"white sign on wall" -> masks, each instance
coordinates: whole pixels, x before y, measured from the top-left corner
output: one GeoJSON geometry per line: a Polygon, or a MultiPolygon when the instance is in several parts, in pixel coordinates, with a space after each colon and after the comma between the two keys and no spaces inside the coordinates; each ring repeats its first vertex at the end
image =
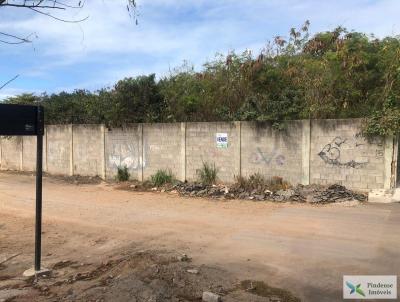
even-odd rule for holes
{"type": "Polygon", "coordinates": [[[228,146],[228,134],[226,133],[216,133],[216,140],[217,148],[227,148],[228,146]]]}

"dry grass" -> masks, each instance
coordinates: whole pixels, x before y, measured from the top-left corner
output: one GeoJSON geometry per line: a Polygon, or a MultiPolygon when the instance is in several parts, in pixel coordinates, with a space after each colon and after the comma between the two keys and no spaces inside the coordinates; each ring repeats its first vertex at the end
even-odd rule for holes
{"type": "Polygon", "coordinates": [[[260,191],[269,190],[273,192],[280,190],[285,190],[291,188],[291,184],[286,181],[284,181],[282,177],[275,176],[267,179],[259,173],[251,174],[248,178],[241,176],[235,178],[237,187],[245,190],[246,191],[250,191],[255,190],[260,191]]]}

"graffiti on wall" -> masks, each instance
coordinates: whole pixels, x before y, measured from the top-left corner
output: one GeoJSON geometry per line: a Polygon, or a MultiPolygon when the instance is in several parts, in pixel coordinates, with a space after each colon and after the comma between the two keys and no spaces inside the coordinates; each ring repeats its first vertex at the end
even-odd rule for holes
{"type": "Polygon", "coordinates": [[[146,166],[146,162],[145,157],[139,156],[139,149],[137,145],[129,143],[113,143],[111,151],[108,158],[110,167],[116,168],[125,166],[131,170],[135,170],[146,166]]]}
{"type": "Polygon", "coordinates": [[[262,149],[258,147],[255,152],[251,154],[250,162],[254,164],[261,164],[270,165],[275,164],[279,166],[281,166],[285,164],[285,156],[281,154],[275,149],[271,152],[270,153],[262,151],[262,149]]]}
{"type": "Polygon", "coordinates": [[[348,158],[342,154],[348,150],[348,157],[351,153],[351,157],[361,156],[361,147],[365,145],[365,143],[359,140],[357,137],[353,139],[348,139],[340,137],[335,137],[330,143],[326,144],[318,154],[321,159],[327,164],[330,164],[335,166],[352,168],[356,169],[364,167],[368,164],[368,160],[361,161],[353,159],[348,158]]]}

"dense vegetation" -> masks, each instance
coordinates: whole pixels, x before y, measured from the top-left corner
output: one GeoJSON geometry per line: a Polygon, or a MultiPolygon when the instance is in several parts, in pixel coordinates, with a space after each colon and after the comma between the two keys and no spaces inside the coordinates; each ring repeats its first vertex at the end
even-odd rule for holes
{"type": "Polygon", "coordinates": [[[331,31],[310,36],[308,32],[309,23],[307,21],[300,30],[292,29],[288,38],[277,37],[271,42],[257,55],[252,55],[249,51],[239,54],[232,52],[227,56],[217,55],[214,60],[206,63],[198,73],[188,63],[177,69],[167,76],[157,81],[154,75],[123,79],[110,89],[103,89],[94,93],[84,90],[80,90],[70,93],[65,92],[49,95],[45,94],[38,96],[26,94],[6,99],[12,103],[39,103],[46,107],[46,123],[104,123],[111,126],[120,126],[127,123],[144,122],[207,121],[255,120],[262,121],[273,121],[275,126],[284,128],[284,120],[311,118],[343,118],[366,117],[365,131],[370,134],[394,134],[400,131],[400,37],[396,36],[380,39],[358,32],[350,32],[343,28],[339,27],[331,31]]]}

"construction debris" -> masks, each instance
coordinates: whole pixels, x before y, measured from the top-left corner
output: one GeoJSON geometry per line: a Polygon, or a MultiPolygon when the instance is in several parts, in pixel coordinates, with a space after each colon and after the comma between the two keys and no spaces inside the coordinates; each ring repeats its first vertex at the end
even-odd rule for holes
{"type": "Polygon", "coordinates": [[[251,190],[239,187],[236,185],[229,186],[223,185],[213,185],[209,186],[198,183],[184,183],[183,182],[175,185],[168,189],[167,191],[177,192],[183,196],[196,197],[202,197],[228,199],[243,199],[257,201],[269,200],[270,201],[285,202],[289,201],[294,202],[304,202],[320,204],[327,203],[332,203],[356,200],[355,201],[363,202],[367,200],[367,195],[350,190],[343,186],[336,184],[328,186],[316,185],[298,185],[294,188],[280,189],[275,191],[262,188],[256,188],[251,190]]]}
{"type": "Polygon", "coordinates": [[[187,262],[191,261],[191,258],[186,255],[187,254],[183,254],[177,257],[178,261],[183,262],[187,262]]]}
{"type": "Polygon", "coordinates": [[[363,202],[368,200],[367,194],[351,190],[340,184],[326,185],[301,185],[293,186],[289,183],[280,177],[274,177],[267,179],[257,173],[247,178],[237,178],[234,184],[227,185],[223,184],[213,185],[207,185],[197,182],[186,182],[176,181],[172,184],[167,184],[157,187],[148,182],[131,182],[120,185],[120,189],[139,191],[148,191],[167,192],[189,197],[202,197],[229,200],[230,199],[239,199],[257,201],[296,202],[318,204],[346,202],[350,201],[363,202]]]}
{"type": "Polygon", "coordinates": [[[367,200],[367,195],[366,195],[359,193],[354,192],[341,185],[339,185],[335,184],[330,186],[324,190],[319,192],[315,193],[311,202],[322,203],[338,202],[343,201],[347,201],[356,200],[362,202],[367,200]]]}
{"type": "Polygon", "coordinates": [[[202,301],[207,302],[219,302],[221,301],[221,297],[219,295],[209,292],[203,292],[202,299],[202,301]]]}

